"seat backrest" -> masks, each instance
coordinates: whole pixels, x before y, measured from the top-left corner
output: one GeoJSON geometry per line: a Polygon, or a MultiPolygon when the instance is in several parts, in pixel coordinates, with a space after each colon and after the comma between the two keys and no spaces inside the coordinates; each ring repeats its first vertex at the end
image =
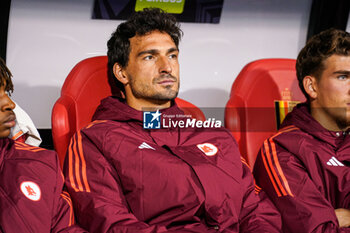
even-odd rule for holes
{"type": "MultiPolygon", "coordinates": [[[[60,159],[61,164],[62,166],[69,142],[74,133],[91,122],[92,117],[101,100],[110,95],[121,96],[120,92],[116,86],[113,79],[108,73],[107,63],[108,61],[107,56],[99,56],[85,59],[77,64],[71,71],[67,77],[61,89],[61,95],[54,105],[52,112],[52,133],[55,150],[56,150],[60,159]]],[[[174,99],[178,105],[186,114],[190,115],[199,120],[205,120],[205,117],[202,111],[194,105],[186,101],[179,98],[174,99]]]]}
{"type": "Polygon", "coordinates": [[[306,100],[298,85],[298,81],[296,76],[295,65],[296,61],[293,59],[262,59],[250,63],[244,67],[235,80],[232,86],[229,100],[225,109],[225,127],[229,129],[237,141],[243,157],[245,157],[250,166],[253,167],[259,149],[262,145],[264,140],[276,132],[280,115],[275,113],[280,110],[284,113],[291,110],[274,107],[282,104],[283,106],[294,105],[296,101],[301,102],[306,100]]]}

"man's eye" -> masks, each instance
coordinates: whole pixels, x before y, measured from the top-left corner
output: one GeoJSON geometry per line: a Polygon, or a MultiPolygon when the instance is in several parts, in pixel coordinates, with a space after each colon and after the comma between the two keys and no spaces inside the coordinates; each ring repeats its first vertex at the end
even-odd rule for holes
{"type": "Polygon", "coordinates": [[[152,60],[153,58],[153,56],[151,55],[144,57],[144,60],[152,60]]]}
{"type": "Polygon", "coordinates": [[[341,75],[337,77],[339,80],[345,80],[349,77],[346,75],[341,75]]]}
{"type": "Polygon", "coordinates": [[[177,55],[176,54],[172,54],[169,56],[172,60],[173,59],[177,58],[177,55]]]}

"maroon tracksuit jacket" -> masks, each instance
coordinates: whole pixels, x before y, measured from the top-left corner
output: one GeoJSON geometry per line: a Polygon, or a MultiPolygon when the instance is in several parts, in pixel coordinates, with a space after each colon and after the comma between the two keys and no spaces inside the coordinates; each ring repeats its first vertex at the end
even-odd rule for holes
{"type": "Polygon", "coordinates": [[[64,179],[61,171],[56,153],[40,148],[27,145],[19,142],[15,142],[11,139],[0,139],[0,232],[13,233],[38,233],[61,232],[87,232],[74,225],[74,218],[71,201],[67,192],[62,192],[64,179]]]}
{"type": "MultiPolygon", "coordinates": [[[[77,133],[73,138],[67,152],[65,170],[67,187],[71,194],[79,223],[91,232],[129,232],[133,233],[156,232],[269,232],[280,232],[280,217],[273,204],[260,193],[262,199],[257,195],[252,175],[248,167],[242,163],[237,145],[230,133],[223,129],[213,131],[205,130],[166,129],[144,130],[142,126],[142,113],[131,108],[117,99],[110,97],[102,102],[95,115],[94,122],[77,133]]],[[[183,113],[176,105],[164,110],[161,114],[174,115],[183,113]]]]}
{"type": "Polygon", "coordinates": [[[281,213],[283,222],[283,232],[307,233],[312,232],[350,232],[350,228],[339,228],[337,219],[334,210],[338,208],[350,209],[350,139],[349,132],[332,132],[325,129],[310,115],[306,104],[300,104],[287,116],[282,125],[282,129],[275,135],[265,141],[254,167],[254,175],[258,183],[273,201],[281,213]]]}

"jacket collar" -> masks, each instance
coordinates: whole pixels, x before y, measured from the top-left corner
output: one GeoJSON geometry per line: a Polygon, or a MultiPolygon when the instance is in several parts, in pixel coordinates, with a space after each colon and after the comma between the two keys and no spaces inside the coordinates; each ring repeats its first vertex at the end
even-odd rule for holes
{"type": "MultiPolygon", "coordinates": [[[[111,96],[102,100],[95,113],[92,120],[104,120],[127,121],[132,121],[143,122],[143,111],[139,111],[127,105],[124,99],[117,97],[111,96]]],[[[160,112],[167,115],[182,115],[184,114],[182,110],[178,108],[177,104],[173,100],[170,107],[165,109],[161,109],[160,112]]]]}
{"type": "MultiPolygon", "coordinates": [[[[170,146],[175,146],[181,144],[186,138],[193,130],[186,130],[180,138],[181,129],[177,127],[172,128],[150,129],[142,129],[143,121],[143,112],[134,109],[127,105],[124,99],[119,98],[115,97],[108,97],[102,100],[93,117],[93,120],[110,120],[114,121],[123,122],[134,123],[135,127],[142,130],[145,136],[150,136],[154,142],[161,146],[165,145],[170,146]]],[[[173,100],[170,108],[162,109],[161,108],[160,113],[164,116],[174,116],[177,120],[181,120],[187,118],[184,113],[177,105],[173,100]]]]}

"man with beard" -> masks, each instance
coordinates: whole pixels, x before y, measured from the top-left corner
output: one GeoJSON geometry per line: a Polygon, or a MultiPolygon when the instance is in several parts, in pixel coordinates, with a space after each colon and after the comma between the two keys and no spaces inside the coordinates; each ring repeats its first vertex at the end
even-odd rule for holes
{"type": "Polygon", "coordinates": [[[349,134],[350,118],[350,34],[341,30],[329,29],[311,38],[298,55],[296,67],[299,86],[307,98],[307,102],[298,105],[286,117],[278,133],[265,141],[258,156],[254,168],[254,174],[257,182],[267,193],[281,213],[284,232],[306,233],[327,232],[350,232],[350,138],[349,134]]]}
{"type": "MultiPolygon", "coordinates": [[[[154,118],[164,115],[179,116],[184,115],[174,102],[179,90],[179,80],[178,45],[181,35],[181,31],[174,17],[157,9],[146,9],[136,13],[126,22],[120,24],[108,42],[108,51],[109,67],[125,95],[125,99],[110,97],[104,99],[94,115],[92,123],[75,134],[68,149],[65,166],[66,182],[73,199],[78,221],[91,232],[133,232],[137,233],[152,232],[280,232],[280,216],[272,204],[254,183],[250,170],[241,160],[237,145],[230,133],[223,129],[200,129],[168,128],[149,130],[143,128],[143,109],[155,111],[154,118]]],[[[174,117],[173,121],[186,119],[174,117]]]]}

